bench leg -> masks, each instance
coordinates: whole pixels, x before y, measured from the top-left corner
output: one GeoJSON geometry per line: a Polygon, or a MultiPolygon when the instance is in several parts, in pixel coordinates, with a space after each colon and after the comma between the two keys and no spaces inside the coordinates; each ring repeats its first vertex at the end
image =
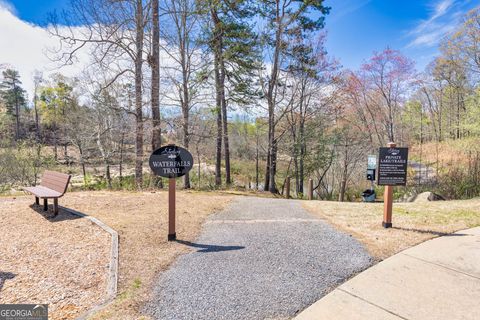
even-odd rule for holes
{"type": "Polygon", "coordinates": [[[54,216],[57,216],[58,214],[58,198],[54,198],[54,216]]]}
{"type": "Polygon", "coordinates": [[[44,211],[48,211],[48,202],[47,198],[42,199],[44,200],[43,209],[44,211]]]}
{"type": "Polygon", "coordinates": [[[37,197],[35,197],[35,204],[38,205],[39,205],[39,198],[37,197]]]}

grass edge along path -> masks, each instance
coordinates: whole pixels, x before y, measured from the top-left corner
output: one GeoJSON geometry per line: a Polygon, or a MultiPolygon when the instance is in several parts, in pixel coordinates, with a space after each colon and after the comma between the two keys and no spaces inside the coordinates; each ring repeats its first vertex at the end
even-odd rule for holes
{"type": "Polygon", "coordinates": [[[432,238],[455,232],[459,230],[480,226],[480,198],[468,200],[459,200],[428,202],[394,203],[393,208],[393,228],[386,229],[381,226],[383,215],[383,203],[356,203],[325,201],[302,201],[303,207],[316,216],[324,219],[336,227],[352,235],[365,245],[370,254],[378,260],[382,260],[396,253],[432,238]]]}

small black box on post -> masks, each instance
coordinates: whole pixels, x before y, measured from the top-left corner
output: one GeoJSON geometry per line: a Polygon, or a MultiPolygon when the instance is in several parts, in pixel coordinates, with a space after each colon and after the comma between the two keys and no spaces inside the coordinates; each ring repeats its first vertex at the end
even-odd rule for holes
{"type": "Polygon", "coordinates": [[[367,172],[366,177],[368,181],[375,181],[376,179],[376,170],[374,169],[367,169],[367,172]]]}

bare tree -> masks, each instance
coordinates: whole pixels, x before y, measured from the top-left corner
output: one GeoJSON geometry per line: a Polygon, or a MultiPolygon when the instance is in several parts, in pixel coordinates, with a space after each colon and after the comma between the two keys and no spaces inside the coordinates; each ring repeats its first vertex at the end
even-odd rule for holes
{"type": "MultiPolygon", "coordinates": [[[[203,99],[200,87],[204,79],[202,71],[208,59],[200,50],[198,38],[199,16],[196,2],[191,0],[168,0],[164,2],[165,22],[165,28],[162,29],[162,39],[166,40],[162,48],[169,58],[169,65],[164,67],[168,78],[172,85],[172,94],[166,94],[166,99],[172,102],[176,105],[179,104],[182,112],[182,126],[183,147],[188,148],[190,144],[191,134],[190,114],[192,109],[203,99]]],[[[184,188],[191,188],[189,173],[184,176],[184,188]]]]}
{"type": "Polygon", "coordinates": [[[137,188],[142,188],[143,182],[143,160],[144,152],[143,148],[144,126],[142,93],[143,95],[142,79],[143,81],[144,43],[145,29],[149,15],[149,3],[145,3],[141,0],[112,1],[104,0],[73,0],[69,11],[62,15],[62,26],[58,22],[58,17],[53,17],[51,31],[53,35],[59,38],[62,44],[55,57],[56,60],[66,64],[73,64],[80,49],[85,49],[89,50],[94,61],[103,71],[109,80],[104,87],[105,89],[128,74],[134,75],[135,99],[136,135],[135,142],[136,146],[135,159],[135,179],[137,188]],[[83,28],[77,28],[79,21],[83,28]]]}
{"type": "MultiPolygon", "coordinates": [[[[151,103],[152,125],[152,151],[159,149],[162,143],[161,136],[160,102],[160,61],[159,57],[160,47],[159,43],[160,39],[159,9],[159,0],[152,0],[151,3],[152,8],[151,13],[152,36],[151,43],[151,54],[149,57],[149,62],[151,69],[151,103]]],[[[151,176],[151,184],[161,186],[162,180],[158,178],[152,173],[151,176]]]]}

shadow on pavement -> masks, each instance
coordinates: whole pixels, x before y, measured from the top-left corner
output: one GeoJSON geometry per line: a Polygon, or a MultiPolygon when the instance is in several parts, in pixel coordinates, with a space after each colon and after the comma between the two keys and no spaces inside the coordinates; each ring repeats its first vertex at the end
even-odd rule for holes
{"type": "Polygon", "coordinates": [[[224,246],[214,245],[204,244],[194,243],[189,241],[179,240],[175,240],[175,241],[181,244],[192,247],[201,249],[196,252],[201,252],[205,253],[212,252],[218,252],[225,251],[240,250],[246,248],[243,246],[224,246]]]}
{"type": "Polygon", "coordinates": [[[429,234],[439,236],[466,236],[469,234],[457,233],[447,233],[438,231],[430,230],[419,229],[411,228],[407,228],[397,227],[393,226],[392,229],[398,229],[396,230],[415,232],[425,234],[429,234]]]}

